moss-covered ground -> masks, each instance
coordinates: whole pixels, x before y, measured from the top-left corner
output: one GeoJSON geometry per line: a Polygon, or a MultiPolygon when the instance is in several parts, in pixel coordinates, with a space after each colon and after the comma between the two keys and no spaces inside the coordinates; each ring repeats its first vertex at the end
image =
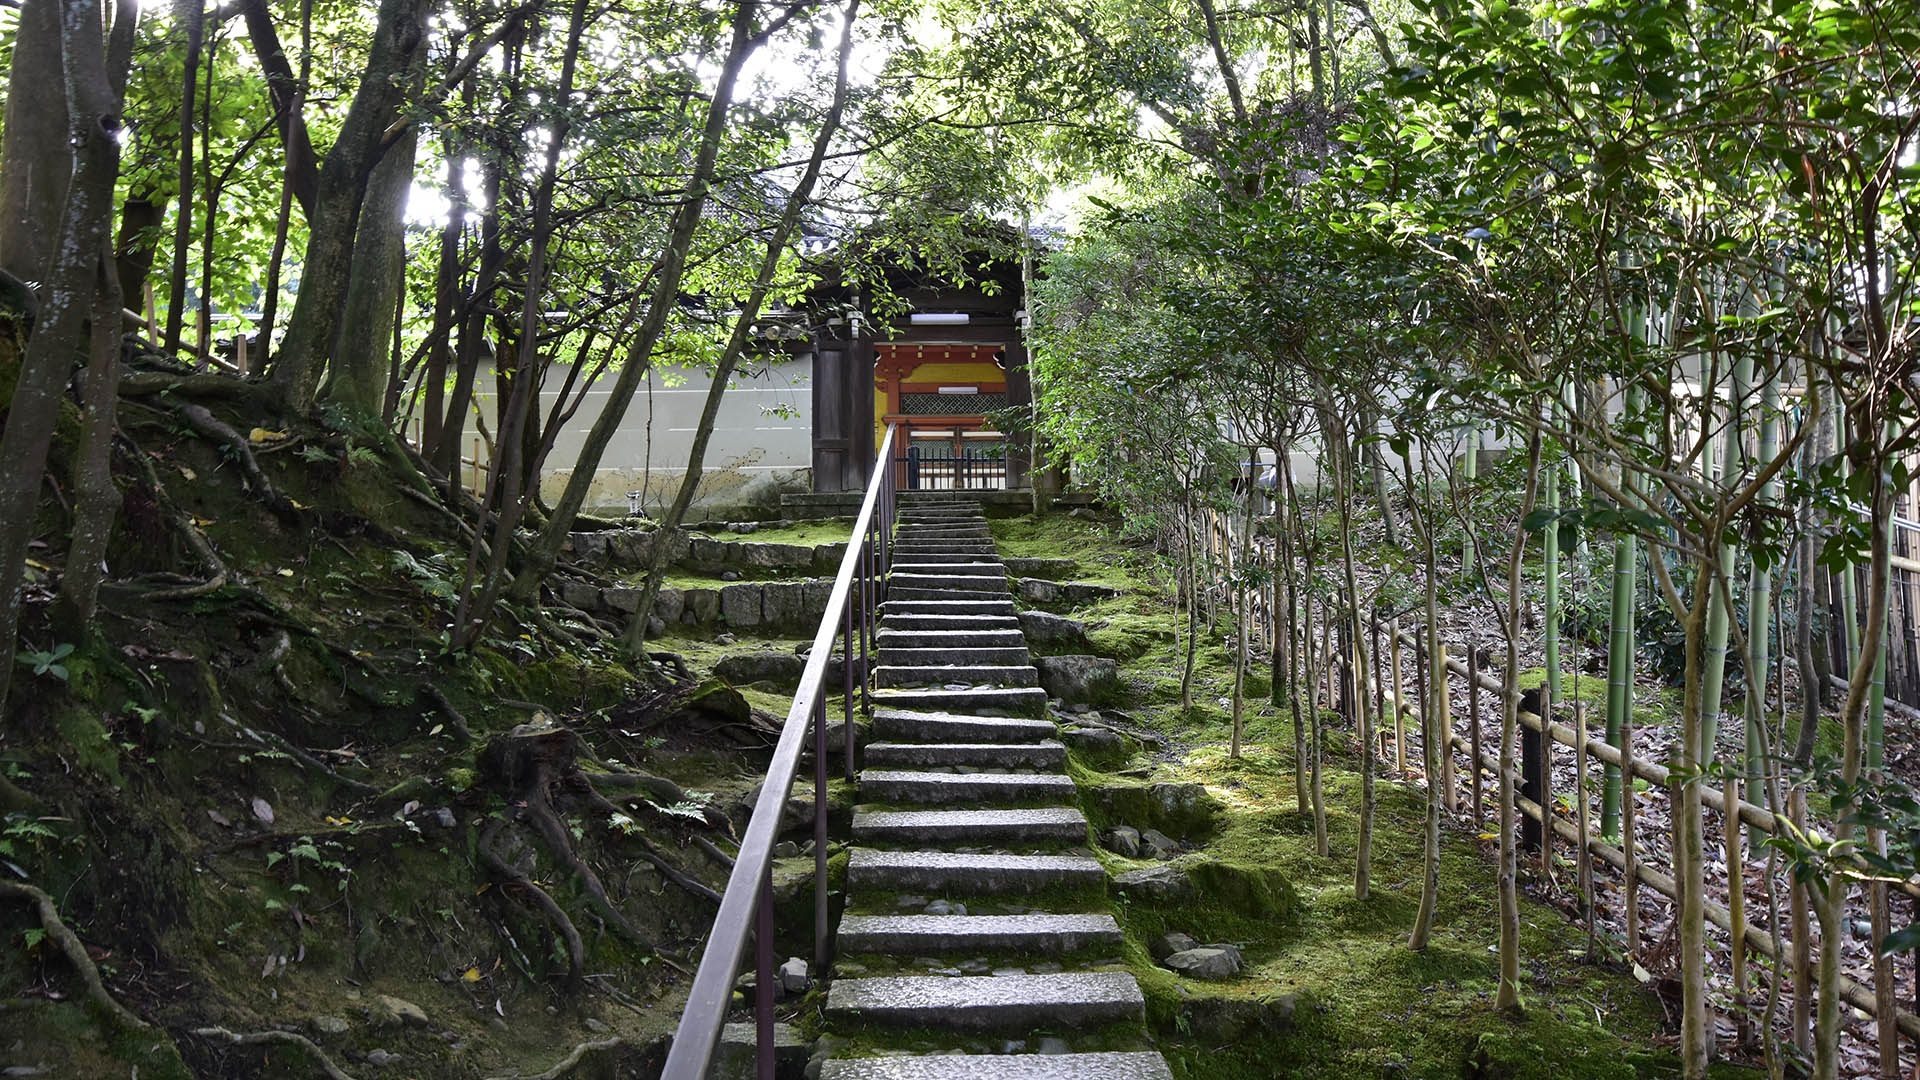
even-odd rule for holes
{"type": "MultiPolygon", "coordinates": [[[[1351,1078],[1399,1077],[1546,1080],[1677,1076],[1664,1008],[1602,941],[1595,942],[1554,908],[1530,898],[1523,874],[1521,910],[1522,1008],[1516,1015],[1497,1011],[1497,877],[1492,842],[1473,829],[1448,826],[1443,832],[1439,896],[1431,941],[1421,953],[1408,949],[1423,877],[1424,791],[1377,777],[1369,896],[1356,901],[1354,883],[1361,785],[1354,739],[1331,715],[1325,786],[1330,853],[1316,855],[1311,817],[1296,805],[1292,716],[1262,699],[1271,686],[1264,664],[1249,670],[1244,752],[1228,756],[1232,675],[1227,642],[1204,631],[1196,653],[1191,712],[1179,709],[1186,640],[1185,615],[1172,609],[1165,575],[1148,553],[1120,548],[1101,525],[1057,518],[994,522],[995,536],[1005,554],[1073,557],[1122,595],[1069,613],[1087,622],[1095,650],[1120,660],[1129,699],[1106,717],[1157,732],[1166,743],[1101,767],[1077,754],[1071,767],[1080,784],[1198,782],[1220,803],[1211,829],[1182,839],[1196,850],[1184,859],[1226,868],[1190,899],[1167,903],[1120,899],[1117,908],[1127,934],[1126,959],[1147,993],[1150,1026],[1177,1076],[1194,1080],[1276,1076],[1351,1078]],[[1247,962],[1239,977],[1222,983],[1187,980],[1153,962],[1150,949],[1169,930],[1240,946],[1247,962]],[[1259,902],[1273,891],[1248,888],[1269,874],[1284,879],[1287,903],[1259,902]]],[[[1099,853],[1115,873],[1150,864],[1099,853]]],[[[1086,802],[1097,829],[1106,822],[1096,805],[1086,802]]],[[[1664,702],[1651,702],[1646,720],[1660,718],[1664,702]]]]}

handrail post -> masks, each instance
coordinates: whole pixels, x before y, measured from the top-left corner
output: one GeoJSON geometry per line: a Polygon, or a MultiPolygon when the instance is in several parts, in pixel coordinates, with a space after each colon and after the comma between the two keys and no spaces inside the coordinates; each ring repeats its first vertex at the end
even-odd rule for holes
{"type": "Polygon", "coordinates": [[[860,599],[865,591],[865,569],[863,565],[856,573],[855,588],[850,595],[841,624],[843,663],[842,689],[845,732],[845,778],[851,782],[856,776],[855,747],[856,716],[853,702],[854,666],[856,662],[854,601],[860,599]]]}
{"type": "MultiPolygon", "coordinates": [[[[891,528],[898,425],[890,425],[876,456],[888,469],[883,476],[870,478],[826,607],[815,633],[803,674],[745,829],[710,933],[660,1075],[666,1080],[703,1080],[721,1038],[750,937],[754,938],[756,1074],[765,1080],[774,1078],[773,1007],[775,987],[772,851],[781,828],[782,810],[798,776],[812,725],[815,797],[815,970],[822,973],[832,951],[828,929],[829,899],[826,865],[827,670],[837,637],[844,639],[843,695],[851,705],[851,664],[864,661],[872,641],[860,628],[872,626],[871,600],[885,587],[875,579],[877,531],[891,528]],[[865,623],[855,622],[852,604],[861,602],[865,623]]],[[[856,737],[850,708],[845,752],[851,776],[856,737]]]]}
{"type": "MultiPolygon", "coordinates": [[[[864,571],[861,577],[859,647],[862,665],[860,684],[862,711],[870,713],[872,706],[872,675],[868,658],[866,624],[876,591],[874,578],[875,562],[873,544],[863,541],[861,555],[864,571]]],[[[850,618],[849,631],[853,631],[853,624],[850,618]]]]}
{"type": "Polygon", "coordinates": [[[755,986],[756,1058],[758,1080],[774,1080],[774,934],[771,860],[764,865],[760,888],[756,924],[756,982],[755,986]]]}
{"type": "MultiPolygon", "coordinates": [[[[827,805],[828,769],[827,707],[823,696],[816,695],[814,710],[814,813],[813,832],[815,864],[814,974],[817,979],[824,973],[829,954],[828,822],[827,805]]],[[[850,723],[845,733],[851,739],[852,728],[850,723]]]]}

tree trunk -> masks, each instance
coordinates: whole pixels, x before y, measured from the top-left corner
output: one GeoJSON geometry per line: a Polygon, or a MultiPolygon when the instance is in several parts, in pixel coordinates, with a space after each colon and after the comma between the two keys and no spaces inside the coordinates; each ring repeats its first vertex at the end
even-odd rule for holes
{"type": "Polygon", "coordinates": [[[515,375],[502,418],[487,489],[495,494],[495,525],[490,548],[485,544],[486,503],[483,499],[467,562],[467,586],[462,592],[451,642],[455,649],[471,647],[487,624],[504,581],[515,532],[527,506],[523,473],[524,432],[529,414],[535,412],[539,382],[535,370],[538,357],[539,329],[553,229],[553,204],[558,162],[571,127],[570,116],[578,58],[589,0],[575,0],[570,15],[560,77],[552,115],[545,120],[547,143],[532,210],[531,245],[517,335],[518,349],[512,365],[515,375]],[[484,548],[489,559],[483,575],[476,584],[475,571],[484,548]]]}
{"type": "Polygon", "coordinates": [[[1295,572],[1294,537],[1298,522],[1297,497],[1292,476],[1291,453],[1290,448],[1279,452],[1285,511],[1285,519],[1280,530],[1287,595],[1286,633],[1287,645],[1288,692],[1293,714],[1295,762],[1296,805],[1302,813],[1311,812],[1310,769],[1307,731],[1310,724],[1307,706],[1303,701],[1303,687],[1307,679],[1301,665],[1304,636],[1301,630],[1302,609],[1299,579],[1295,572]]]}
{"type": "Polygon", "coordinates": [[[544,530],[529,547],[524,567],[514,582],[513,594],[523,599],[537,595],[540,584],[557,559],[591,487],[600,462],[622,422],[642,379],[649,374],[653,352],[664,332],[679,293],[691,246],[702,217],[740,72],[756,46],[751,30],[756,5],[742,1],[734,11],[729,46],[709,102],[699,147],[664,244],[646,314],[602,410],[584,440],[565,487],[544,530]]]}
{"type": "MultiPolygon", "coordinates": [[[[79,457],[74,474],[75,509],[71,540],[61,579],[56,616],[70,637],[80,641],[92,621],[114,516],[122,498],[111,469],[118,394],[123,295],[111,243],[101,249],[91,320],[79,457]]],[[[111,109],[122,109],[139,9],[134,0],[118,0],[104,62],[111,109]]]]}
{"type": "Polygon", "coordinates": [[[1253,540],[1253,504],[1256,489],[1250,476],[1246,495],[1246,508],[1239,558],[1238,572],[1235,576],[1235,642],[1234,675],[1232,694],[1232,727],[1230,756],[1237,760],[1241,755],[1244,730],[1245,681],[1250,643],[1251,619],[1248,598],[1248,574],[1251,567],[1253,540]]]}
{"type": "MultiPolygon", "coordinates": [[[[61,394],[72,372],[73,358],[89,348],[88,322],[96,303],[96,284],[110,275],[105,260],[112,223],[112,199],[119,166],[121,122],[119,97],[107,72],[99,4],[84,0],[67,0],[59,5],[59,45],[68,118],[71,176],[36,329],[26,349],[4,432],[0,434],[0,641],[12,652],[18,631],[22,575],[61,394]]],[[[3,716],[10,678],[18,665],[8,662],[0,676],[0,712],[3,716]]],[[[130,26],[134,8],[126,2],[116,7],[116,15],[130,26]]],[[[118,318],[115,312],[113,338],[117,341],[118,318]]]]}
{"type": "MultiPolygon", "coordinates": [[[[119,229],[115,243],[115,271],[124,305],[131,309],[140,309],[155,258],[160,227],[163,223],[168,196],[151,190],[131,192],[122,203],[119,229]]],[[[151,327],[154,342],[159,342],[158,327],[151,327]]]]}
{"type": "Polygon", "coordinates": [[[1704,778],[1697,773],[1710,761],[1710,745],[1705,740],[1705,677],[1709,614],[1719,556],[1711,561],[1699,561],[1691,610],[1679,612],[1686,640],[1686,670],[1683,695],[1683,713],[1674,783],[1678,789],[1673,816],[1675,879],[1679,892],[1678,934],[1681,976],[1681,1068],[1687,1080],[1704,1079],[1713,1043],[1706,999],[1706,937],[1704,915],[1704,828],[1701,793],[1704,778]]]}
{"type": "Polygon", "coordinates": [[[168,308],[165,331],[165,346],[170,353],[179,350],[186,304],[187,262],[191,243],[194,203],[194,106],[198,82],[198,71],[202,47],[205,11],[205,0],[179,0],[177,14],[184,38],[182,90],[179,115],[178,182],[178,203],[169,276],[168,308]]]}
{"type": "MultiPolygon", "coordinates": [[[[1624,529],[1616,538],[1613,556],[1608,658],[1608,690],[1604,740],[1616,748],[1622,747],[1624,735],[1630,726],[1634,695],[1634,666],[1636,643],[1634,589],[1635,565],[1638,555],[1635,535],[1624,529]]],[[[1632,798],[1632,781],[1629,776],[1623,789],[1621,768],[1610,764],[1604,769],[1601,834],[1610,837],[1618,836],[1623,800],[1632,798]]],[[[1621,491],[1632,494],[1635,482],[1631,469],[1622,468],[1620,482],[1621,491]]],[[[1638,404],[1638,391],[1629,391],[1628,412],[1634,412],[1638,404]]]]}
{"type": "MultiPolygon", "coordinates": [[[[1409,938],[1409,948],[1418,952],[1427,948],[1438,900],[1442,795],[1437,779],[1439,774],[1440,740],[1447,736],[1436,731],[1442,711],[1438,706],[1440,697],[1445,694],[1444,665],[1435,665],[1442,672],[1439,679],[1422,680],[1434,688],[1421,703],[1422,761],[1427,787],[1423,841],[1423,873],[1421,897],[1414,927],[1409,938]]],[[[1413,485],[1410,462],[1405,467],[1414,527],[1421,539],[1426,563],[1424,589],[1425,639],[1431,649],[1438,640],[1439,617],[1437,548],[1433,521],[1420,509],[1413,485]]],[[[1476,828],[1480,828],[1478,805],[1474,806],[1476,828]]],[[[1478,693],[1469,678],[1469,694],[1478,693]]],[[[1477,759],[1470,766],[1477,772],[1480,766],[1477,759]]],[[[1423,472],[1428,455],[1422,454],[1423,472]]]]}
{"type": "Polygon", "coordinates": [[[70,129],[61,63],[60,40],[61,0],[25,0],[19,10],[17,31],[11,56],[4,117],[4,147],[0,149],[0,270],[34,286],[43,295],[61,226],[70,172],[67,142],[70,129]]]}
{"type": "MultiPolygon", "coordinates": [[[[241,10],[255,57],[265,75],[285,159],[285,187],[301,208],[304,217],[311,219],[315,210],[318,182],[318,171],[304,116],[305,62],[300,76],[296,76],[282,46],[266,0],[244,0],[241,10]]],[[[305,22],[309,0],[303,0],[303,45],[307,38],[305,22]]]]}
{"type": "MultiPolygon", "coordinates": [[[[849,67],[854,26],[861,0],[850,0],[843,22],[833,100],[815,139],[806,169],[785,203],[777,225],[768,239],[755,282],[737,317],[718,364],[691,443],[680,488],[660,526],[662,539],[676,533],[696,492],[703,470],[704,456],[715,425],[722,396],[734,368],[748,346],[751,335],[785,254],[788,241],[800,224],[844,114],[849,92],[849,67]]],[[[647,622],[664,576],[664,567],[671,545],[663,542],[652,545],[645,586],[628,635],[629,649],[643,656],[647,622]]]]}
{"type": "MultiPolygon", "coordinates": [[[[1850,785],[1859,782],[1865,761],[1865,720],[1875,669],[1879,666],[1886,630],[1891,558],[1890,546],[1893,503],[1879,440],[1880,422],[1873,409],[1860,413],[1849,445],[1854,469],[1870,475],[1868,591],[1865,622],[1859,631],[1858,648],[1853,651],[1847,695],[1840,718],[1843,732],[1842,782],[1850,785]]],[[[1840,946],[1847,894],[1853,879],[1850,866],[1837,860],[1826,881],[1818,885],[1815,909],[1822,930],[1816,1003],[1815,1080],[1835,1080],[1839,1071],[1839,1014],[1838,985],[1842,950],[1840,946]]],[[[1835,825],[1834,840],[1842,845],[1853,838],[1855,826],[1844,818],[1835,825]]]]}
{"type": "MultiPolygon", "coordinates": [[[[1812,498],[1809,492],[1800,498],[1796,511],[1801,539],[1797,556],[1795,598],[1795,649],[1800,685],[1800,718],[1792,756],[1795,765],[1803,770],[1810,765],[1817,738],[1821,711],[1822,676],[1814,655],[1813,618],[1816,609],[1814,587],[1816,577],[1819,536],[1814,528],[1812,498]]],[[[1816,462],[1818,438],[1807,438],[1802,443],[1799,466],[1802,476],[1811,475],[1816,462]]],[[[1806,392],[1812,407],[1821,390],[1810,370],[1806,392]]]]}
{"type": "MultiPolygon", "coordinates": [[[[368,184],[352,254],[350,279],[340,320],[340,332],[325,398],[361,416],[381,416],[389,379],[388,353],[397,324],[396,308],[403,295],[405,280],[405,213],[414,173],[417,127],[410,124],[381,159],[368,184]]],[[[414,79],[424,72],[425,49],[415,52],[414,79]]]]}
{"type": "Polygon", "coordinates": [[[415,53],[424,47],[425,34],[420,17],[421,0],[381,0],[378,19],[364,74],[338,134],[321,167],[298,295],[268,384],[274,405],[288,413],[304,413],[311,405],[340,330],[340,316],[349,283],[362,200],[372,174],[388,147],[384,136],[404,102],[404,75],[413,68],[415,53]]]}
{"type": "Polygon", "coordinates": [[[437,454],[430,459],[453,485],[459,474],[466,421],[480,364],[494,356],[488,340],[485,306],[489,301],[506,258],[500,240],[499,202],[502,184],[501,167],[489,157],[483,165],[483,189],[488,193],[480,228],[480,257],[472,291],[466,296],[453,385],[442,420],[437,454]]]}
{"type": "MultiPolygon", "coordinates": [[[[1502,613],[1502,628],[1506,643],[1506,675],[1503,696],[1499,786],[1500,843],[1499,894],[1499,981],[1495,1008],[1517,1011],[1520,1006],[1519,912],[1517,894],[1516,805],[1513,778],[1517,770],[1516,747],[1520,693],[1516,677],[1519,670],[1518,639],[1523,608],[1522,571],[1527,535],[1523,529],[1516,531],[1508,561],[1506,610],[1502,613]]],[[[1536,425],[1529,430],[1527,473],[1519,517],[1523,521],[1533,510],[1540,480],[1542,441],[1540,430],[1536,425]]]]}

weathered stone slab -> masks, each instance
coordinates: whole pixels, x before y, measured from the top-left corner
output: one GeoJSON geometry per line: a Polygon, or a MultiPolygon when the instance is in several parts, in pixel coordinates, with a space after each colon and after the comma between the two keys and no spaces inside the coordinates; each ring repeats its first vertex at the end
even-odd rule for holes
{"type": "Polygon", "coordinates": [[[1066,775],[1043,773],[980,773],[962,774],[868,768],[859,774],[859,791],[862,799],[884,802],[929,804],[972,802],[1072,802],[1075,791],[1074,782],[1066,775]]]}
{"type": "Polygon", "coordinates": [[[1057,769],[1065,763],[1065,746],[1057,740],[1048,739],[1037,743],[1015,744],[975,742],[965,743],[875,743],[865,746],[864,759],[868,766],[877,768],[922,767],[984,767],[1057,769]]]}
{"type": "Polygon", "coordinates": [[[851,854],[847,876],[850,887],[961,893],[968,895],[1020,894],[1060,885],[1090,886],[1105,882],[1105,872],[1098,862],[1085,856],[1036,855],[993,855],[930,851],[888,851],[857,847],[851,854]]]}
{"type": "Polygon", "coordinates": [[[1155,1052],[1100,1052],[1079,1054],[971,1055],[946,1055],[923,1057],[880,1057],[860,1059],[836,1059],[826,1061],[820,1073],[821,1080],[1172,1080],[1172,1074],[1161,1055],[1155,1052]]]}
{"type": "Polygon", "coordinates": [[[1013,950],[1068,952],[1097,945],[1118,945],[1123,937],[1111,914],[1059,914],[1037,913],[1022,915],[981,916],[971,915],[844,915],[837,933],[838,948],[844,952],[908,955],[930,952],[1013,950]]]}
{"type": "Polygon", "coordinates": [[[932,711],[918,711],[881,707],[875,713],[876,730],[889,738],[920,742],[984,742],[1030,743],[1054,737],[1059,729],[1052,722],[1038,719],[979,717],[932,711]]]}
{"type": "Polygon", "coordinates": [[[996,810],[856,811],[852,826],[855,841],[927,844],[958,842],[981,844],[1054,841],[1069,843],[1084,842],[1087,838],[1087,821],[1078,809],[1067,807],[996,810]]]}
{"type": "Polygon", "coordinates": [[[829,991],[826,1013],[833,1020],[972,1030],[1014,1027],[1025,1029],[1053,1025],[1070,1027],[1144,1019],[1144,998],[1132,974],[1124,972],[1080,972],[1043,975],[964,976],[910,976],[838,980],[829,991]]]}

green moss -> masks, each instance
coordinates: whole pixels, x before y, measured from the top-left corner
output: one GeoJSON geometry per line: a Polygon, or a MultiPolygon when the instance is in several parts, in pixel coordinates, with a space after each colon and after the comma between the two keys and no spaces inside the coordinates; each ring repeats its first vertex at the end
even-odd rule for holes
{"type": "Polygon", "coordinates": [[[96,710],[78,704],[60,710],[56,715],[55,726],[60,735],[72,750],[77,763],[106,777],[118,788],[123,782],[120,767],[120,756],[111,734],[101,722],[96,710]]]}
{"type": "Polygon", "coordinates": [[[549,659],[526,665],[523,669],[527,692],[536,700],[588,711],[607,707],[627,698],[634,684],[633,673],[626,667],[586,655],[563,653],[549,659]]]}

